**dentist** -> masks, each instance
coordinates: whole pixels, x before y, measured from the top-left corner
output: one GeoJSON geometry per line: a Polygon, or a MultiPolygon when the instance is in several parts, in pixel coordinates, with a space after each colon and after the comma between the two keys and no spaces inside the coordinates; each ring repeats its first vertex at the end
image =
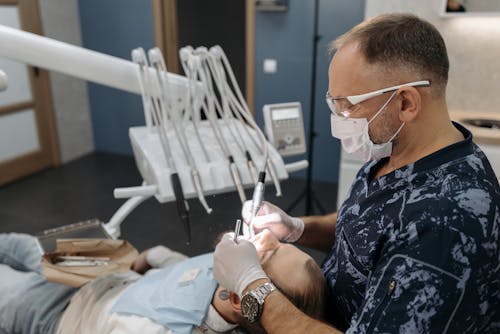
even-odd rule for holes
{"type": "MultiPolygon", "coordinates": [[[[242,314],[259,321],[268,333],[464,333],[496,333],[500,327],[500,268],[499,264],[500,204],[500,188],[496,177],[485,155],[473,142],[471,133],[459,124],[451,121],[447,110],[446,93],[449,65],[445,44],[437,29],[428,22],[410,14],[385,14],[363,22],[332,43],[332,51],[336,51],[329,68],[329,84],[326,101],[330,109],[332,135],[339,139],[347,152],[366,162],[357,175],[339,211],[325,216],[291,217],[270,203],[264,203],[253,223],[254,230],[270,229],[279,239],[319,249],[329,253],[321,268],[329,286],[330,305],[324,312],[331,325],[309,318],[292,305],[280,291],[266,291],[262,286],[269,280],[261,268],[253,245],[243,240],[236,244],[228,234],[217,246],[214,257],[214,274],[219,283],[238,293],[247,303],[242,304],[242,314]]],[[[246,202],[243,208],[243,218],[248,222],[251,203],[246,202]]]]}

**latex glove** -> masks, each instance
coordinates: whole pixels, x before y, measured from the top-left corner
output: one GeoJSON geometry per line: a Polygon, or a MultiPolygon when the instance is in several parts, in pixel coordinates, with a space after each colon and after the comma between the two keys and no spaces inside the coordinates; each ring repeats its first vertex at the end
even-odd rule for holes
{"type": "Polygon", "coordinates": [[[243,292],[248,285],[257,279],[268,278],[261,266],[258,254],[254,246],[250,241],[239,238],[237,243],[234,242],[234,233],[232,232],[224,235],[216,247],[214,254],[214,275],[219,284],[227,289],[236,293],[241,297],[243,292]]]}
{"type": "MultiPolygon", "coordinates": [[[[269,229],[279,240],[290,242],[295,242],[301,237],[304,230],[304,222],[299,217],[291,217],[278,207],[268,202],[264,201],[261,207],[253,221],[253,228],[256,234],[265,229],[269,229]]],[[[242,217],[245,223],[249,226],[251,217],[252,201],[249,200],[244,203],[242,210],[242,217]]]]}

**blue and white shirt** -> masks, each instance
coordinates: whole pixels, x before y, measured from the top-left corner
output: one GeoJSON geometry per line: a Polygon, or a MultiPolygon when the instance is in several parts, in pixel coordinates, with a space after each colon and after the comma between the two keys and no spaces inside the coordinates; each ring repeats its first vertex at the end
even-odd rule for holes
{"type": "Polygon", "coordinates": [[[442,149],[418,161],[376,179],[372,176],[383,161],[370,161],[359,171],[343,205],[339,210],[334,245],[322,268],[330,288],[334,305],[349,324],[348,333],[500,333],[499,254],[500,210],[500,188],[496,177],[485,155],[472,141],[472,134],[460,125],[454,124],[464,134],[464,140],[442,149]]]}

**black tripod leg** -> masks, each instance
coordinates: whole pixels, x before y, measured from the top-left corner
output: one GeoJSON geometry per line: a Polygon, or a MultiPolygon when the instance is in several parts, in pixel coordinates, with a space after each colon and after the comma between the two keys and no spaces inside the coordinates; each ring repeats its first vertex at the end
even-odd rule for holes
{"type": "Polygon", "coordinates": [[[292,203],[287,209],[286,212],[288,213],[297,206],[297,205],[305,196],[305,215],[310,215],[313,211],[313,204],[315,203],[323,215],[326,211],[314,194],[312,190],[312,176],[314,141],[316,135],[314,129],[314,122],[316,82],[317,56],[317,46],[321,37],[318,33],[319,9],[319,0],[314,0],[314,32],[313,41],[314,43],[312,59],[311,95],[309,114],[308,150],[307,151],[308,155],[307,160],[310,162],[307,170],[306,185],[305,189],[292,203]]]}
{"type": "Polygon", "coordinates": [[[326,211],[319,200],[314,193],[315,192],[311,192],[311,196],[314,203],[315,203],[321,214],[326,214],[326,211]]]}
{"type": "Polygon", "coordinates": [[[300,202],[306,194],[307,192],[307,190],[303,190],[299,195],[289,206],[289,207],[284,211],[288,213],[296,207],[300,202]]]}

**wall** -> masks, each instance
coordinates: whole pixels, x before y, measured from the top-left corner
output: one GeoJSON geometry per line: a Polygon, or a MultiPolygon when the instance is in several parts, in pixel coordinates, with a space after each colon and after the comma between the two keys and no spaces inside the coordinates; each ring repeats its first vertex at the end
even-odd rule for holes
{"type": "MultiPolygon", "coordinates": [[[[301,102],[303,110],[306,132],[308,132],[311,100],[311,89],[314,24],[314,1],[289,0],[288,10],[284,12],[256,12],[256,113],[259,124],[263,125],[262,108],[263,104],[297,101],[301,102]],[[278,60],[278,69],[276,74],[264,74],[262,70],[262,63],[265,58],[273,58],[278,60]]],[[[314,131],[316,135],[314,145],[313,168],[313,180],[332,182],[337,182],[339,167],[339,142],[331,137],[329,117],[330,113],[324,99],[328,84],[327,71],[330,57],[327,52],[329,42],[353,26],[362,21],[364,13],[364,0],[345,1],[337,0],[319,0],[319,9],[318,33],[320,38],[317,44],[316,89],[314,98],[315,106],[314,131]]],[[[305,172],[290,175],[292,177],[305,177],[305,172]]],[[[304,158],[300,156],[286,159],[292,161],[304,158]]]]}
{"type": "Polygon", "coordinates": [[[178,44],[180,48],[189,45],[194,47],[203,46],[210,47],[216,45],[220,45],[226,54],[230,62],[241,91],[245,93],[246,62],[246,47],[245,43],[246,31],[245,14],[246,0],[213,0],[209,1],[189,0],[180,0],[177,5],[178,19],[178,44]],[[213,19],[217,16],[225,19],[213,19]]]}
{"type": "MultiPolygon", "coordinates": [[[[129,60],[132,49],[141,46],[146,50],[154,46],[154,33],[151,1],[131,0],[78,0],[79,7],[83,47],[129,60]]],[[[92,83],[88,83],[88,88],[94,134],[95,147],[96,151],[124,154],[132,154],[128,132],[129,127],[144,125],[144,118],[140,96],[115,89],[92,83]]]]}
{"type": "MultiPolygon", "coordinates": [[[[290,0],[288,10],[284,12],[256,12],[256,111],[259,122],[262,126],[262,108],[263,104],[293,101],[300,101],[303,107],[306,131],[309,127],[309,110],[311,99],[311,88],[314,16],[314,1],[290,0]],[[262,72],[262,62],[264,58],[274,58],[278,60],[278,74],[268,75],[262,72]]],[[[151,5],[150,1],[129,0],[79,0],[79,4],[83,46],[98,51],[130,60],[130,51],[137,46],[142,46],[146,49],[154,45],[154,37],[151,5]]],[[[327,70],[330,57],[327,54],[327,46],[330,41],[362,20],[364,13],[364,0],[353,0],[348,2],[339,0],[319,0],[319,35],[321,35],[317,48],[317,80],[315,96],[316,104],[314,126],[316,134],[313,176],[315,180],[337,182],[338,177],[339,143],[330,136],[329,112],[324,101],[324,96],[327,89],[327,70]]],[[[127,132],[130,126],[144,124],[140,98],[131,94],[90,83],[88,85],[96,151],[132,154],[127,132]]],[[[298,157],[290,160],[297,160],[304,157],[298,157]]],[[[304,177],[305,172],[298,175],[304,177]]]]}
{"type": "MultiPolygon", "coordinates": [[[[61,162],[67,162],[93,151],[94,147],[88,99],[87,88],[84,81],[54,72],[50,72],[50,77],[52,96],[60,150],[61,162]]],[[[40,13],[44,35],[50,38],[76,45],[81,45],[81,37],[78,10],[76,0],[39,0],[40,13]]]]}
{"type": "Polygon", "coordinates": [[[500,97],[498,93],[500,85],[500,17],[454,17],[444,18],[439,16],[441,1],[429,0],[414,1],[406,0],[394,0],[388,1],[366,0],[366,17],[370,17],[387,12],[411,12],[429,21],[436,26],[443,36],[447,46],[450,63],[449,81],[447,91],[448,106],[450,110],[459,110],[500,113],[500,97]]]}

